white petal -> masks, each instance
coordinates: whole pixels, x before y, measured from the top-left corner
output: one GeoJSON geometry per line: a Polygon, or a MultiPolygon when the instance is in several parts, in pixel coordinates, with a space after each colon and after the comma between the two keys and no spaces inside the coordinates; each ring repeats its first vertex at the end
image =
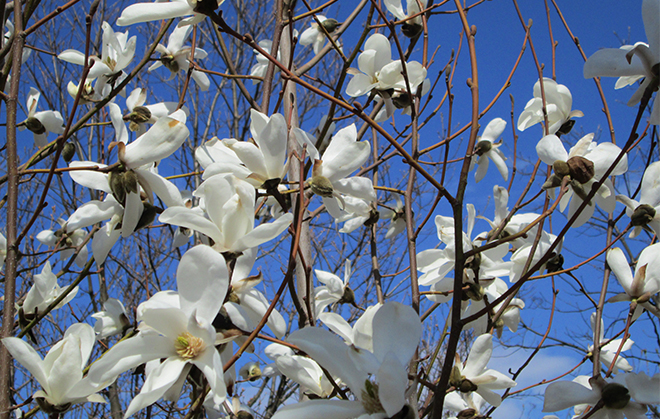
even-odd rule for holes
{"type": "Polygon", "coordinates": [[[388,416],[392,417],[401,411],[405,405],[405,392],[408,382],[408,377],[405,366],[400,363],[396,355],[392,352],[388,352],[384,358],[377,373],[377,378],[379,386],[378,392],[380,401],[388,416]]]}
{"type": "Polygon", "coordinates": [[[196,310],[197,318],[207,320],[209,323],[213,321],[224,301],[228,286],[228,273],[225,260],[220,254],[208,246],[198,245],[186,252],[182,257],[177,270],[177,284],[182,310],[189,315],[196,310]]]}
{"type": "Polygon", "coordinates": [[[311,400],[281,407],[272,417],[272,419],[317,419],[321,417],[324,419],[351,419],[360,417],[366,413],[361,402],[357,401],[337,400],[311,400]]]}
{"type": "Polygon", "coordinates": [[[406,365],[412,358],[416,349],[422,334],[422,327],[418,314],[410,307],[397,302],[388,302],[382,306],[374,316],[373,321],[373,351],[377,358],[382,362],[385,358],[386,354],[390,351],[394,352],[401,364],[406,365]]]}
{"type": "Polygon", "coordinates": [[[552,165],[556,160],[564,161],[568,161],[568,155],[560,139],[555,135],[547,135],[542,138],[536,146],[536,150],[539,157],[545,164],[552,165]]]}
{"type": "Polygon", "coordinates": [[[584,403],[594,405],[599,400],[599,396],[592,390],[578,383],[570,381],[558,381],[550,384],[545,390],[544,405],[543,412],[552,412],[566,409],[572,406],[584,403]]]}
{"type": "Polygon", "coordinates": [[[139,3],[131,5],[122,11],[121,15],[115,23],[119,26],[124,26],[155,20],[169,19],[189,15],[193,13],[192,8],[186,0],[174,0],[174,1],[163,3],[139,3]]]}
{"type": "Polygon", "coordinates": [[[123,418],[128,418],[140,410],[154,403],[162,397],[170,387],[174,385],[179,378],[187,362],[181,358],[171,357],[162,362],[157,368],[149,373],[140,392],[131,402],[127,408],[123,418]]]}
{"type": "MultiPolygon", "coordinates": [[[[77,183],[88,188],[103,191],[107,193],[112,193],[108,181],[108,174],[90,170],[73,170],[68,172],[72,179],[77,183]]],[[[107,165],[89,161],[73,161],[69,163],[69,168],[88,167],[92,167],[96,166],[100,169],[108,167],[107,165]]]]}
{"type": "MultiPolygon", "coordinates": [[[[166,158],[178,149],[189,135],[189,131],[185,124],[174,118],[170,117],[162,117],[146,133],[133,142],[127,145],[125,151],[123,158],[123,163],[130,168],[135,168],[166,158]]],[[[186,115],[180,110],[181,115],[186,115]]]]}

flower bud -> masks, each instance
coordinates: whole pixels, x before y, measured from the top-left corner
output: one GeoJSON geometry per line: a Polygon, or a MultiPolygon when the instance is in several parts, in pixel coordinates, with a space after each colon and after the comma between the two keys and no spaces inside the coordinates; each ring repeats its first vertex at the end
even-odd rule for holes
{"type": "Polygon", "coordinates": [[[45,127],[37,118],[33,117],[29,117],[24,123],[28,130],[29,130],[35,134],[43,134],[47,131],[45,127]]]}
{"type": "Polygon", "coordinates": [[[410,95],[406,92],[399,92],[397,93],[392,95],[392,102],[395,106],[398,109],[402,109],[408,107],[412,105],[411,95],[410,95]]]}
{"type": "Polygon", "coordinates": [[[458,419],[470,419],[475,417],[478,413],[475,409],[470,408],[466,409],[465,409],[458,413],[457,418],[458,419]]]}
{"type": "Polygon", "coordinates": [[[336,20],[331,18],[323,21],[322,24],[323,28],[329,33],[333,33],[340,25],[340,23],[336,20]]]}
{"type": "Polygon", "coordinates": [[[137,224],[135,230],[136,231],[142,228],[149,226],[155,219],[156,214],[159,213],[159,209],[153,205],[148,202],[143,202],[143,211],[137,224]]]}
{"type": "Polygon", "coordinates": [[[160,60],[163,64],[168,70],[173,73],[177,73],[179,70],[179,65],[172,55],[166,54],[165,54],[161,56],[160,60]]]}
{"type": "Polygon", "coordinates": [[[557,254],[551,258],[546,264],[546,269],[548,273],[551,273],[559,271],[563,269],[564,258],[561,254],[557,254]]]}
{"type": "Polygon", "coordinates": [[[373,208],[372,207],[369,214],[369,218],[364,222],[364,226],[369,227],[377,223],[381,214],[378,211],[373,208]]]}
{"type": "Polygon", "coordinates": [[[481,140],[476,145],[474,153],[478,155],[479,156],[481,156],[486,153],[492,149],[492,142],[487,140],[481,140]]]}
{"type": "Polygon", "coordinates": [[[602,400],[606,408],[617,409],[622,409],[626,407],[631,397],[627,388],[617,383],[607,383],[603,388],[601,392],[602,400]]]}
{"type": "Polygon", "coordinates": [[[318,195],[322,197],[328,197],[328,198],[333,196],[333,187],[331,181],[327,178],[321,175],[315,175],[308,181],[310,188],[314,194],[318,195]]]}
{"type": "Polygon", "coordinates": [[[349,304],[354,305],[355,303],[355,296],[354,292],[350,287],[346,286],[344,289],[342,297],[338,300],[339,305],[340,304],[349,304]]]}
{"type": "Polygon", "coordinates": [[[634,211],[631,217],[631,222],[632,226],[645,226],[655,218],[656,212],[654,208],[647,204],[642,204],[637,207],[634,211]]]}
{"type": "Polygon", "coordinates": [[[139,190],[137,174],[131,170],[127,170],[123,176],[124,186],[126,193],[138,193],[139,190]]]}
{"type": "Polygon", "coordinates": [[[469,380],[464,378],[458,387],[458,390],[464,393],[475,391],[478,389],[478,386],[473,383],[469,380]]]}
{"type": "Polygon", "coordinates": [[[595,173],[594,168],[593,162],[583,157],[579,156],[575,156],[570,158],[567,162],[570,172],[571,178],[583,184],[587,183],[587,182],[593,178],[595,173]]]}
{"type": "Polygon", "coordinates": [[[402,32],[406,37],[411,38],[416,38],[421,32],[423,28],[421,24],[415,23],[405,22],[407,23],[402,24],[402,32]]]}
{"type": "Polygon", "coordinates": [[[124,185],[123,172],[117,172],[113,171],[109,173],[108,180],[109,185],[113,195],[117,202],[123,205],[125,204],[126,192],[124,185]]]}
{"type": "Polygon", "coordinates": [[[542,190],[546,190],[554,188],[561,186],[562,181],[562,177],[561,177],[556,174],[552,174],[546,181],[542,186],[542,190]]]}
{"type": "Polygon", "coordinates": [[[62,156],[65,161],[65,162],[69,163],[71,161],[75,154],[76,149],[74,144],[70,142],[66,142],[63,147],[62,152],[62,156]]]}
{"type": "Polygon", "coordinates": [[[560,160],[556,160],[553,164],[553,169],[556,175],[562,178],[565,176],[570,174],[570,169],[567,162],[562,161],[560,160]]]}

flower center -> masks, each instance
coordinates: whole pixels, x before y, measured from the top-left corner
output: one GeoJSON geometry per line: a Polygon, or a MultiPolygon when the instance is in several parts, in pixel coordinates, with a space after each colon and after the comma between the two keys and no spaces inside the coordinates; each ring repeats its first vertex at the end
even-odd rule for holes
{"type": "Polygon", "coordinates": [[[192,335],[188,332],[185,332],[178,336],[175,342],[175,349],[178,355],[182,358],[186,360],[193,359],[197,357],[205,349],[205,345],[202,339],[192,335]]]}

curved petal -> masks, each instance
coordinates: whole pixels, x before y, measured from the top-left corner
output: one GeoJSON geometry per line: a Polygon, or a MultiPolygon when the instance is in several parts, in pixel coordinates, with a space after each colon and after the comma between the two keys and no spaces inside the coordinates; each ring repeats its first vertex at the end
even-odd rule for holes
{"type": "Polygon", "coordinates": [[[340,130],[333,136],[331,142],[322,157],[323,164],[322,169],[323,175],[332,181],[344,178],[356,170],[369,158],[370,152],[370,145],[368,141],[357,141],[357,130],[354,124],[352,124],[340,130]]]}
{"type": "Polygon", "coordinates": [[[616,77],[641,75],[645,74],[645,69],[640,59],[635,54],[629,64],[626,56],[629,51],[617,48],[605,48],[597,51],[589,57],[585,63],[583,70],[583,74],[585,78],[602,77],[616,77]]]}
{"type": "Polygon", "coordinates": [[[385,358],[388,352],[392,351],[398,358],[401,364],[405,365],[411,360],[418,345],[422,334],[422,329],[421,322],[417,313],[410,307],[397,302],[388,302],[382,306],[374,316],[373,321],[373,354],[382,362],[385,358]]]}
{"type": "MultiPolygon", "coordinates": [[[[178,149],[189,135],[189,130],[184,123],[170,116],[161,118],[143,135],[136,140],[126,146],[122,161],[128,168],[135,168],[166,158],[178,149]]],[[[179,110],[178,112],[185,117],[184,111],[179,110]]]]}
{"type": "Polygon", "coordinates": [[[13,337],[2,338],[2,342],[12,357],[27,369],[42,386],[46,386],[48,382],[46,373],[43,369],[43,361],[38,353],[27,343],[21,339],[13,337]]]}
{"type": "Polygon", "coordinates": [[[568,155],[560,139],[556,135],[552,134],[543,137],[536,146],[536,150],[539,157],[545,164],[552,165],[556,160],[564,161],[568,161],[568,155]]]}
{"type": "Polygon", "coordinates": [[[281,407],[272,417],[272,419],[317,419],[322,416],[325,419],[351,419],[360,417],[367,414],[361,402],[357,401],[337,400],[312,400],[281,407]]]}
{"type": "Polygon", "coordinates": [[[215,224],[195,211],[184,207],[170,207],[163,212],[159,217],[159,221],[165,223],[188,228],[206,235],[217,242],[223,242],[223,235],[215,224]]]}
{"type": "Polygon", "coordinates": [[[193,9],[186,0],[174,0],[174,1],[162,3],[139,3],[131,5],[124,9],[121,15],[115,23],[119,26],[124,26],[155,20],[169,19],[193,14],[193,9]]]}
{"type": "MultiPolygon", "coordinates": [[[[72,179],[77,183],[88,188],[103,191],[107,193],[112,193],[108,181],[108,174],[90,170],[71,170],[69,173],[72,179]]],[[[108,165],[89,161],[73,161],[69,163],[69,168],[90,167],[97,167],[100,169],[106,168],[108,165]]]]}
{"type": "Polygon", "coordinates": [[[372,180],[366,177],[356,176],[337,180],[333,182],[333,189],[337,192],[357,198],[373,202],[377,199],[372,180]]]}
{"type": "Polygon", "coordinates": [[[579,404],[585,404],[595,405],[599,399],[599,395],[588,387],[578,383],[570,381],[561,381],[549,384],[545,391],[543,412],[552,412],[566,409],[579,404]]]}
{"type": "Polygon", "coordinates": [[[224,257],[207,245],[198,245],[187,251],[182,257],[177,270],[177,287],[179,294],[181,309],[189,316],[196,311],[197,318],[212,322],[223,304],[228,288],[228,272],[224,257]]]}
{"type": "Polygon", "coordinates": [[[159,366],[148,374],[141,391],[131,402],[127,408],[124,417],[127,418],[142,409],[154,403],[165,395],[168,389],[176,383],[188,361],[175,357],[171,357],[162,362],[159,366]]]}
{"type": "Polygon", "coordinates": [[[245,235],[238,239],[232,247],[232,250],[237,251],[242,251],[252,247],[255,247],[273,239],[283,232],[290,225],[293,220],[293,216],[290,212],[270,223],[261,224],[245,235]]]}
{"type": "Polygon", "coordinates": [[[378,390],[379,399],[388,417],[393,417],[402,410],[406,403],[405,397],[405,393],[408,383],[408,376],[404,365],[402,365],[396,355],[390,351],[385,356],[376,375],[379,387],[378,390]]]}
{"type": "Polygon", "coordinates": [[[464,368],[462,373],[469,379],[482,374],[491,358],[493,349],[492,340],[492,335],[488,334],[481,334],[473,343],[464,368]]]}

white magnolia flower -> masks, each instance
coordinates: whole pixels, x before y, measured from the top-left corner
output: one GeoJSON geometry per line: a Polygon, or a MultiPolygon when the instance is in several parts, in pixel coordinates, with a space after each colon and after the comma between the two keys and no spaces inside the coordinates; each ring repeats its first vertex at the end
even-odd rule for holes
{"type": "Polygon", "coordinates": [[[352,274],[351,260],[347,259],[345,263],[344,276],[343,282],[336,274],[316,269],[315,270],[315,275],[318,281],[325,284],[314,288],[315,301],[316,317],[329,305],[340,302],[354,303],[354,293],[348,286],[349,281],[352,274]]]}
{"type": "Polygon", "coordinates": [[[240,253],[252,247],[258,246],[278,236],[290,225],[293,219],[293,215],[289,213],[282,216],[271,223],[265,223],[255,227],[254,222],[255,189],[252,185],[231,175],[215,175],[205,180],[193,195],[204,199],[206,212],[209,218],[205,218],[196,211],[183,206],[171,207],[167,209],[160,215],[159,220],[164,223],[176,225],[188,228],[204,234],[213,240],[213,248],[220,252],[227,252],[240,253]]]}
{"type": "MultiPolygon", "coordinates": [[[[118,155],[123,170],[108,173],[84,170],[74,170],[69,172],[73,180],[80,185],[108,193],[104,201],[91,201],[78,208],[67,221],[67,232],[110,219],[108,223],[94,235],[92,246],[93,255],[97,263],[101,264],[120,235],[125,238],[130,236],[137,228],[150,223],[155,216],[154,193],[168,206],[184,205],[178,187],[171,182],[154,172],[154,163],[169,156],[177,150],[189,135],[189,131],[185,124],[186,118],[185,112],[181,109],[169,116],[160,118],[146,133],[127,145],[122,142],[118,142],[118,155]],[[142,202],[141,191],[145,193],[147,200],[142,202]],[[117,228],[120,222],[121,228],[117,228]]],[[[94,167],[105,168],[107,165],[86,161],[72,161],[68,167],[94,167]]],[[[113,106],[111,112],[119,111],[118,105],[113,106]]]]}
{"type": "MultiPolygon", "coordinates": [[[[115,33],[111,26],[107,22],[103,22],[102,52],[101,57],[93,56],[88,57],[92,61],[87,80],[99,79],[95,87],[96,92],[104,96],[110,93],[110,89],[123,80],[126,76],[124,70],[134,58],[136,46],[137,37],[135,36],[128,38],[128,32],[122,33],[115,33]]],[[[66,62],[83,66],[85,63],[85,54],[76,50],[68,49],[58,55],[58,58],[66,62]]]]}
{"type": "Polygon", "coordinates": [[[312,178],[307,181],[314,193],[322,197],[327,212],[336,219],[340,218],[343,212],[341,205],[340,194],[346,195],[373,201],[377,199],[371,179],[364,177],[347,177],[358,168],[370,157],[370,145],[368,141],[357,141],[357,130],[354,123],[340,130],[333,136],[329,146],[321,157],[315,147],[310,141],[308,136],[295,135],[296,139],[306,145],[308,154],[314,161],[312,178]]]}
{"type": "MultiPolygon", "coordinates": [[[[243,251],[241,256],[237,259],[232,273],[231,284],[228,300],[223,306],[233,323],[246,331],[252,331],[256,325],[260,322],[270,305],[270,301],[259,291],[255,287],[261,283],[263,276],[261,272],[256,275],[250,275],[257,255],[257,248],[253,247],[243,251]]],[[[266,324],[277,337],[282,338],[286,332],[287,324],[283,317],[277,310],[272,310],[266,324]]]]}
{"type": "Polygon", "coordinates": [[[372,225],[378,221],[380,214],[374,209],[373,205],[370,201],[350,196],[342,196],[343,204],[344,204],[343,213],[339,218],[334,221],[337,223],[345,223],[339,231],[341,233],[350,233],[364,225],[368,227],[372,225]]]}
{"type": "MultiPolygon", "coordinates": [[[[206,16],[203,14],[194,12],[198,2],[197,0],[173,0],[169,1],[157,1],[153,3],[137,3],[129,6],[123,10],[121,15],[116,24],[120,26],[124,26],[156,20],[161,20],[189,16],[179,23],[179,26],[196,24],[202,21],[206,16]]],[[[216,0],[218,8],[225,0],[216,0]]]]}
{"type": "Polygon", "coordinates": [[[629,237],[633,238],[640,234],[643,228],[651,228],[655,234],[660,236],[660,162],[656,162],[649,165],[644,174],[642,181],[639,201],[634,200],[624,195],[617,195],[616,200],[627,206],[626,213],[631,219],[631,225],[634,227],[629,237]]]}
{"type": "MultiPolygon", "coordinates": [[[[554,173],[545,185],[543,189],[552,189],[560,185],[565,175],[570,177],[570,188],[564,195],[560,203],[560,210],[564,211],[570,201],[567,217],[569,219],[575,214],[594,184],[600,180],[621,152],[620,148],[614,144],[608,142],[597,144],[592,141],[595,134],[591,133],[579,140],[576,145],[567,152],[559,138],[555,135],[548,135],[543,137],[535,147],[541,161],[554,167],[554,173]]],[[[600,187],[594,197],[596,204],[605,211],[610,214],[615,210],[616,200],[612,183],[608,177],[600,187]]],[[[596,209],[591,201],[578,216],[571,227],[579,227],[589,220],[596,209]]],[[[621,175],[627,171],[627,155],[622,158],[609,176],[621,175]]]]}
{"type": "Polygon", "coordinates": [[[388,239],[394,237],[403,232],[406,228],[406,223],[405,212],[403,203],[399,197],[395,195],[394,199],[396,203],[393,209],[387,208],[383,208],[379,209],[380,219],[389,219],[390,223],[385,238],[388,239]]]}
{"type": "MultiPolygon", "coordinates": [[[[318,54],[325,44],[327,39],[325,33],[319,26],[316,20],[311,20],[311,27],[302,32],[299,41],[302,46],[312,45],[314,53],[318,54]]],[[[332,34],[340,24],[336,20],[331,18],[329,19],[322,15],[316,15],[316,17],[328,34],[332,34]]]]}
{"type": "Polygon", "coordinates": [[[420,6],[425,7],[427,6],[428,0],[406,0],[406,11],[404,12],[401,0],[385,0],[384,3],[388,11],[398,18],[400,20],[405,22],[402,26],[402,31],[405,36],[413,38],[420,34],[422,27],[422,20],[421,16],[417,16],[411,19],[409,17],[421,13],[420,6]]]}
{"type": "MultiPolygon", "coordinates": [[[[4,35],[5,45],[10,43],[12,36],[14,35],[15,29],[12,19],[8,19],[3,23],[7,30],[4,35]]],[[[23,48],[21,60],[21,64],[24,64],[32,53],[32,48],[23,48]]],[[[8,78],[6,85],[9,85],[9,80],[8,78]]]]}
{"type": "MultiPolygon", "coordinates": [[[[369,37],[365,43],[363,52],[358,58],[358,64],[359,70],[349,69],[350,73],[354,76],[346,87],[346,94],[352,97],[357,97],[374,92],[382,96],[385,102],[386,111],[376,119],[380,122],[394,113],[394,103],[391,99],[396,96],[411,94],[416,94],[417,88],[425,82],[427,71],[418,61],[406,62],[406,72],[411,92],[407,91],[407,84],[403,74],[403,65],[401,60],[392,60],[390,42],[384,35],[376,33],[369,37]]],[[[399,107],[405,107],[410,101],[400,97],[397,101],[399,107]]]]}
{"type": "Polygon", "coordinates": [[[373,317],[372,328],[372,351],[348,345],[339,337],[324,329],[313,327],[308,327],[292,333],[287,340],[297,346],[323,367],[333,376],[339,377],[350,389],[356,400],[312,400],[285,406],[275,413],[272,419],[297,419],[321,417],[328,419],[338,419],[357,418],[363,415],[376,415],[375,417],[392,417],[398,414],[404,415],[412,409],[406,403],[406,391],[408,384],[408,375],[406,368],[415,353],[422,332],[421,323],[417,314],[410,307],[394,302],[388,302],[379,309],[373,317]]]}
{"type": "Polygon", "coordinates": [[[466,393],[475,391],[490,404],[496,407],[500,405],[502,400],[500,396],[492,391],[514,387],[516,383],[505,375],[495,370],[486,369],[493,352],[492,339],[492,335],[488,334],[482,334],[474,341],[466,362],[462,364],[457,353],[456,362],[450,378],[450,385],[454,386],[457,390],[466,393]]]}
{"type": "Polygon", "coordinates": [[[475,147],[471,162],[471,170],[474,168],[475,162],[478,167],[475,176],[476,182],[480,182],[485,176],[487,172],[490,158],[493,162],[504,179],[508,180],[508,168],[505,162],[506,159],[499,148],[503,142],[495,143],[495,142],[505,129],[507,122],[500,118],[496,118],[489,122],[475,147]]]}
{"type": "MultiPolygon", "coordinates": [[[[167,47],[159,43],[155,50],[161,54],[160,59],[150,66],[148,71],[151,71],[163,65],[170,71],[170,77],[166,80],[172,80],[180,70],[185,73],[188,71],[190,64],[188,60],[190,56],[191,46],[184,47],[183,45],[194,27],[189,25],[176,27],[169,37],[167,47]]],[[[210,88],[210,81],[207,75],[200,71],[192,69],[192,77],[203,92],[210,88]]],[[[197,60],[206,58],[208,54],[202,49],[196,46],[193,59],[197,60]]]]}
{"type": "Polygon", "coordinates": [[[649,302],[649,296],[653,295],[660,292],[660,243],[646,247],[640,254],[636,265],[634,278],[629,265],[627,259],[620,248],[613,248],[608,251],[606,259],[609,266],[623,288],[625,292],[616,295],[608,300],[609,302],[628,301],[636,301],[637,305],[632,319],[637,319],[642,313],[646,309],[660,317],[660,310],[649,302]]]}
{"type": "Polygon", "coordinates": [[[30,372],[42,388],[33,395],[42,409],[47,413],[64,412],[73,404],[88,402],[105,403],[104,397],[95,393],[100,390],[103,386],[94,386],[87,380],[83,378],[83,372],[92,351],[95,340],[93,328],[87,324],[77,323],[70,326],[65,333],[64,337],[50,349],[44,359],[26,342],[10,336],[1,340],[12,356],[30,372]]]}
{"type": "Polygon", "coordinates": [[[177,282],[178,294],[169,293],[165,299],[162,292],[158,293],[138,308],[139,332],[137,336],[117,343],[99,360],[92,365],[88,375],[92,383],[111,382],[121,373],[149,361],[164,359],[147,376],[141,392],[132,400],[125,413],[125,418],[150,405],[165,395],[179,392],[192,365],[196,365],[206,378],[213,394],[215,403],[221,403],[226,397],[223,364],[219,352],[215,349],[216,333],[212,323],[221,308],[227,292],[229,282],[226,263],[223,257],[208,246],[198,245],[184,254],[177,269],[177,282]]]}
{"type": "MultiPolygon", "coordinates": [[[[50,262],[46,262],[43,267],[40,274],[33,275],[34,284],[28,291],[21,307],[25,316],[34,315],[41,313],[61,295],[67,289],[59,286],[57,282],[57,276],[52,272],[50,262]]],[[[55,308],[61,308],[72,300],[78,292],[78,288],[76,285],[72,290],[55,308]]]]}
{"type": "Polygon", "coordinates": [[[647,404],[660,404],[660,374],[649,377],[643,372],[636,374],[631,373],[619,374],[610,381],[606,381],[600,376],[596,377],[578,376],[574,381],[560,381],[552,383],[545,389],[544,405],[543,412],[561,411],[575,405],[575,416],[581,417],[599,403],[603,406],[589,417],[599,419],[621,419],[625,416],[629,419],[641,419],[646,418],[647,404]]]}
{"type": "Polygon", "coordinates": [[[40,92],[34,88],[30,88],[26,105],[28,111],[28,115],[26,120],[16,126],[21,130],[29,129],[33,133],[35,144],[40,148],[48,144],[47,137],[50,132],[57,134],[62,134],[64,130],[62,115],[57,111],[51,110],[36,112],[37,105],[40,97],[40,92]]]}
{"type": "MultiPolygon", "coordinates": [[[[571,118],[584,116],[582,112],[578,110],[572,110],[572,96],[570,90],[565,86],[557,83],[553,80],[548,78],[543,78],[543,85],[544,89],[548,124],[548,130],[549,134],[567,134],[571,129],[574,123],[571,118]]],[[[517,127],[521,132],[533,125],[545,121],[543,111],[543,99],[541,93],[540,81],[537,81],[534,86],[533,91],[534,98],[527,102],[525,108],[519,117],[517,127]]]]}
{"type": "MultiPolygon", "coordinates": [[[[43,244],[50,247],[54,247],[58,246],[64,250],[59,251],[60,260],[65,260],[70,258],[75,252],[75,248],[81,246],[88,233],[84,230],[78,229],[71,231],[67,231],[66,222],[60,218],[57,221],[61,228],[57,230],[44,230],[36,235],[36,239],[43,244]]],[[[75,264],[82,268],[87,263],[88,253],[87,245],[84,245],[76,257],[75,264]]]]}
{"type": "MultiPolygon", "coordinates": [[[[622,83],[616,83],[620,87],[630,84],[644,76],[644,80],[628,102],[629,107],[639,103],[645,91],[658,77],[658,64],[660,64],[660,0],[643,0],[642,5],[642,16],[647,37],[648,44],[639,42],[632,46],[626,46],[619,48],[613,48],[601,49],[588,58],[585,63],[583,72],[585,78],[600,77],[626,77],[622,83]]],[[[653,106],[650,120],[650,124],[660,124],[660,106],[653,106]]]]}
{"type": "MultiPolygon", "coordinates": [[[[257,62],[252,67],[250,72],[250,76],[262,78],[265,76],[270,61],[263,55],[257,50],[253,50],[256,55],[255,57],[257,62]]],[[[272,40],[261,40],[258,44],[263,50],[270,54],[272,46],[272,40]]],[[[259,79],[253,78],[251,83],[256,84],[262,81],[259,79]]],[[[278,53],[276,58],[279,62],[280,58],[280,52],[278,48],[278,53]]],[[[275,71],[279,71],[277,67],[275,67],[275,71]]]]}
{"type": "MultiPolygon", "coordinates": [[[[627,339],[623,345],[621,345],[622,339],[610,339],[606,341],[604,339],[604,324],[601,318],[600,324],[599,343],[601,346],[600,351],[600,360],[604,367],[608,370],[614,361],[615,355],[619,354],[612,370],[616,374],[619,369],[628,372],[632,371],[632,367],[628,362],[619,352],[623,352],[631,348],[634,342],[630,339],[627,339]]],[[[591,316],[591,326],[595,337],[596,319],[596,313],[594,312],[591,316]]],[[[593,353],[594,348],[593,344],[588,347],[589,354],[593,353]]]]}
{"type": "Polygon", "coordinates": [[[124,306],[120,300],[114,298],[110,298],[103,303],[103,311],[95,313],[90,316],[97,320],[94,326],[94,330],[98,339],[103,339],[118,334],[123,333],[130,325],[124,306]]]}
{"type": "MultiPolygon", "coordinates": [[[[269,117],[264,114],[252,109],[250,131],[254,142],[246,141],[239,141],[235,139],[226,139],[222,142],[234,152],[242,164],[232,170],[235,175],[247,181],[257,188],[272,189],[276,187],[284,177],[288,166],[286,162],[287,158],[288,130],[285,118],[282,114],[276,113],[269,117]]],[[[214,174],[217,169],[211,166],[205,174],[205,178],[214,174]]],[[[226,162],[221,162],[222,167],[226,166],[226,162]]]]}
{"type": "Polygon", "coordinates": [[[333,392],[334,388],[332,384],[328,379],[320,366],[314,360],[302,355],[295,355],[291,348],[277,343],[274,343],[267,346],[264,351],[267,357],[275,361],[264,368],[263,374],[267,376],[272,376],[278,374],[283,374],[301,385],[304,393],[312,393],[320,397],[328,397],[333,392]]]}
{"type": "MultiPolygon", "coordinates": [[[[526,273],[524,270],[528,260],[531,256],[531,262],[529,265],[530,268],[540,261],[540,259],[548,253],[553,243],[557,240],[557,236],[543,230],[541,233],[541,237],[535,249],[534,253],[530,256],[533,246],[533,241],[528,241],[522,244],[513,254],[510,259],[511,263],[510,267],[509,278],[510,282],[516,282],[526,273]]],[[[561,252],[562,243],[561,243],[553,249],[553,253],[558,254],[561,252]]],[[[546,264],[542,265],[539,271],[543,271],[546,269],[547,261],[546,264]]]]}
{"type": "MultiPolygon", "coordinates": [[[[122,116],[121,113],[113,112],[112,105],[110,114],[113,125],[116,131],[122,131],[117,136],[119,141],[128,143],[128,138],[124,139],[119,138],[125,131],[118,126],[119,122],[118,116],[120,116],[122,121],[129,122],[129,127],[130,131],[135,131],[137,136],[143,135],[147,131],[146,123],[152,124],[156,123],[159,118],[167,116],[173,113],[177,110],[178,102],[162,102],[149,105],[145,105],[147,93],[147,90],[143,88],[135,88],[126,99],[126,107],[129,113],[122,116]]],[[[187,117],[189,114],[188,107],[183,106],[182,109],[187,117]]]]}

